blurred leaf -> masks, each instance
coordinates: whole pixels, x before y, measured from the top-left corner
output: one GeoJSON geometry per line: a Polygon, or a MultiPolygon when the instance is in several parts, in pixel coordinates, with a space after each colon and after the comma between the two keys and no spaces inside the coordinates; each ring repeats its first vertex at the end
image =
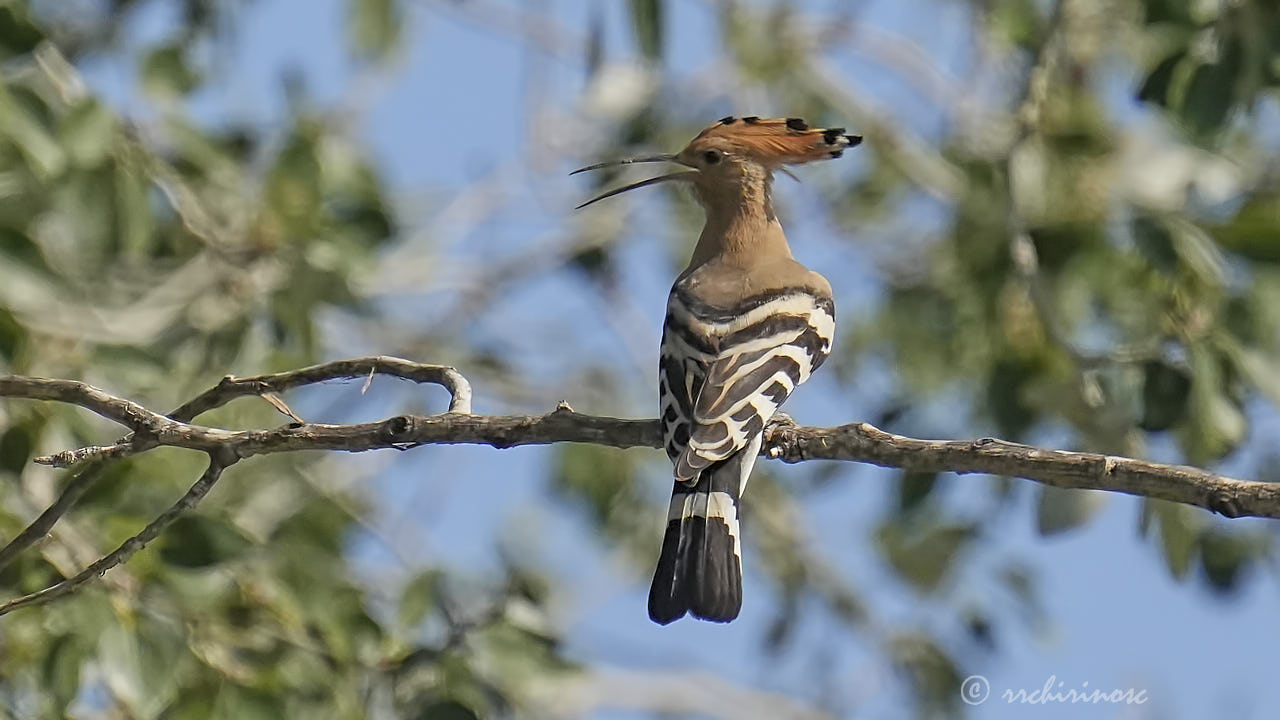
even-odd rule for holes
{"type": "Polygon", "coordinates": [[[167,708],[179,694],[180,681],[187,667],[194,665],[189,649],[187,636],[174,633],[168,621],[141,614],[136,620],[133,631],[138,647],[138,667],[143,677],[147,678],[147,708],[153,709],[158,715],[163,708],[167,708]]]}
{"type": "Polygon", "coordinates": [[[279,226],[270,228],[272,232],[281,235],[276,240],[282,244],[289,242],[304,244],[316,230],[321,214],[322,191],[320,185],[323,172],[317,153],[315,128],[306,125],[298,127],[279,153],[269,175],[266,193],[268,220],[279,222],[279,226]]]}
{"type": "Polygon", "coordinates": [[[899,576],[919,590],[929,592],[936,589],[947,575],[957,557],[974,537],[976,528],[971,524],[936,524],[918,531],[908,530],[898,523],[883,524],[877,532],[877,539],[881,552],[899,576]]]}
{"type": "Polygon", "coordinates": [[[597,75],[604,63],[604,24],[603,15],[600,10],[601,6],[597,3],[592,5],[591,16],[589,23],[585,57],[586,79],[589,84],[597,75]]]}
{"type": "Polygon", "coordinates": [[[148,247],[155,225],[149,195],[150,185],[141,168],[126,162],[117,162],[115,166],[114,185],[116,191],[115,202],[115,215],[117,219],[117,231],[121,251],[127,256],[136,258],[141,257],[148,247]]]}
{"type": "Polygon", "coordinates": [[[569,261],[574,267],[584,272],[587,276],[597,280],[607,280],[614,271],[612,255],[608,247],[600,246],[589,246],[575,253],[569,261]]]}
{"type": "Polygon", "coordinates": [[[0,471],[9,471],[16,475],[22,473],[26,467],[39,441],[40,435],[45,425],[45,419],[36,415],[31,415],[21,421],[13,422],[7,427],[0,425],[0,471]]]}
{"type": "Polygon", "coordinates": [[[1217,63],[1199,65],[1191,74],[1180,108],[1180,117],[1197,136],[1204,137],[1214,134],[1222,129],[1235,106],[1233,102],[1237,80],[1241,69],[1242,49],[1235,39],[1226,42],[1220,59],[1217,63]]]}
{"type": "Polygon", "coordinates": [[[201,81],[200,75],[190,66],[183,44],[175,43],[157,47],[147,54],[142,64],[142,84],[145,90],[158,99],[167,100],[177,99],[185,96],[197,88],[201,81]]]}
{"type": "MultiPolygon", "coordinates": [[[[698,23],[714,64],[743,81],[750,97],[823,124],[849,123],[871,141],[853,162],[814,168],[798,214],[840,229],[837,240],[873,260],[851,276],[838,262],[823,270],[838,284],[866,280],[868,313],[854,313],[831,365],[848,369],[829,388],[877,408],[892,403],[938,434],[966,437],[990,428],[1087,450],[1142,450],[1134,425],[1175,432],[1180,448],[1159,437],[1151,450],[1171,461],[1207,462],[1243,444],[1260,393],[1280,403],[1280,202],[1267,154],[1280,39],[1274,3],[1145,1],[1093,6],[1083,27],[1069,14],[1033,89],[1043,101],[1017,163],[1010,163],[1006,122],[985,133],[925,117],[901,135],[896,114],[861,103],[856,81],[813,69],[812,53],[846,41],[860,18],[838,2],[820,19],[793,2],[721,2],[698,23]],[[1054,342],[1010,262],[1010,167],[1055,321],[1091,360],[1085,368],[1054,342]],[[1139,81],[1137,94],[1201,140],[1225,139],[1224,155],[1211,159],[1156,128],[1134,133],[1114,84],[1139,81]],[[1167,202],[1130,208],[1132,164],[1167,202]],[[1159,361],[1111,363],[1109,349],[1156,347],[1159,361]],[[1123,65],[1142,57],[1144,78],[1123,65]],[[1082,403],[1082,386],[1105,400],[1082,403]]],[[[101,67],[122,69],[110,82],[173,101],[198,90],[206,56],[221,88],[258,35],[253,4],[215,0],[105,0],[83,13],[50,1],[0,0],[0,58],[6,58],[0,92],[0,271],[0,316],[0,370],[79,377],[168,408],[224,375],[275,371],[381,337],[417,357],[439,356],[505,379],[515,404],[535,403],[553,388],[521,378],[533,335],[562,355],[599,338],[554,312],[511,335],[480,317],[449,337],[414,316],[467,279],[449,270],[501,260],[494,253],[547,223],[503,210],[505,191],[458,204],[443,186],[422,197],[369,146],[359,108],[315,100],[304,85],[325,82],[309,70],[287,69],[266,123],[219,90],[154,112],[127,106],[143,131],[135,134],[110,109],[128,96],[98,96],[101,67]],[[426,280],[408,301],[367,295],[384,263],[402,262],[406,277],[426,280]],[[220,234],[215,243],[198,239],[162,189],[187,191],[220,234]],[[51,75],[27,52],[45,41],[88,76],[51,75]],[[478,243],[409,230],[458,214],[478,243]],[[160,12],[165,24],[137,33],[137,19],[160,12]],[[174,34],[160,47],[140,44],[169,27],[174,34]]],[[[84,589],[56,607],[4,618],[0,689],[6,711],[60,718],[68,707],[109,718],[506,717],[530,714],[520,691],[567,667],[556,606],[574,601],[575,582],[513,562],[423,566],[387,597],[380,554],[368,554],[351,508],[383,493],[360,483],[338,500],[327,476],[347,471],[311,455],[278,454],[252,463],[265,482],[231,482],[109,581],[84,589]]],[[[974,521],[944,516],[935,475],[902,472],[876,537],[883,562],[924,598],[928,628],[885,636],[873,648],[903,673],[903,716],[957,716],[953,642],[978,653],[1017,622],[1045,629],[1037,565],[1021,565],[986,537],[1017,506],[1013,480],[995,477],[974,521]]],[[[810,537],[785,484],[766,479],[771,463],[761,463],[746,502],[755,562],[775,653],[805,654],[815,612],[836,623],[815,649],[820,663],[880,612],[864,603],[846,566],[809,555],[810,537]]],[[[556,446],[549,518],[577,510],[599,548],[640,554],[649,572],[669,483],[652,451],[556,446]]],[[[170,504],[200,459],[162,449],[111,467],[67,519],[97,546],[110,547],[170,504]]],[[[1271,546],[1239,522],[1206,529],[1208,515],[1192,508],[1143,501],[1143,521],[1159,531],[1160,552],[1177,578],[1198,562],[1209,586],[1239,589],[1271,546]]],[[[54,407],[37,423],[25,406],[0,409],[0,474],[10,481],[41,448],[107,443],[119,435],[85,413],[54,407]]],[[[1020,84],[1049,30],[1050,2],[985,0],[964,33],[995,42],[993,78],[1020,84]]],[[[589,73],[609,63],[607,20],[617,20],[637,59],[654,66],[666,59],[670,2],[629,0],[624,10],[594,2],[568,34],[581,36],[589,73]]],[[[389,62],[412,39],[412,6],[402,0],[344,0],[346,46],[356,61],[389,62]]],[[[643,102],[610,128],[566,137],[621,153],[678,146],[699,108],[643,102]]],[[[624,362],[584,352],[551,380],[623,406],[641,384],[628,382],[624,362]]],[[[61,538],[0,569],[5,594],[37,590],[63,577],[61,538]]],[[[1046,534],[1081,525],[1092,513],[1087,495],[1042,489],[1036,521],[1046,534]]],[[[630,257],[592,250],[569,264],[627,288],[638,277],[630,257]]],[[[656,230],[685,256],[702,214],[682,196],[656,230]]],[[[260,403],[236,402],[205,419],[212,427],[245,428],[277,422],[260,403]]],[[[34,509],[19,492],[0,493],[0,535],[18,533],[34,509]]],[[[969,97],[977,109],[1007,116],[1021,88],[969,97]]],[[[1241,472],[1266,477],[1264,436],[1237,457],[1241,472]]],[[[642,80],[683,98],[688,72],[642,80]]],[[[473,81],[474,59],[464,53],[440,72],[473,81]]],[[[807,498],[822,502],[840,483],[810,479],[807,498]]],[[[30,487],[40,498],[66,485],[67,472],[30,487]]],[[[579,283],[584,273],[555,274],[554,283],[579,283]]],[[[628,223],[589,232],[632,233],[628,223]]],[[[800,472],[818,478],[831,464],[800,472]]]]}
{"type": "Polygon", "coordinates": [[[1089,521],[1106,503],[1106,494],[1094,491],[1060,488],[1042,485],[1037,506],[1037,527],[1039,534],[1047,536],[1057,534],[1079,527],[1089,521]]]}
{"type": "Polygon", "coordinates": [[[195,569],[229,561],[241,556],[254,544],[230,523],[202,514],[188,513],[178,518],[166,531],[160,543],[160,555],[168,564],[195,569]]]}
{"type": "Polygon", "coordinates": [[[1237,370],[1246,381],[1265,395],[1274,404],[1280,407],[1280,363],[1274,358],[1262,351],[1247,347],[1229,335],[1224,333],[1215,338],[1217,344],[1230,359],[1237,370]]]}
{"type": "Polygon", "coordinates": [[[552,474],[555,489],[581,506],[587,520],[612,537],[619,538],[633,536],[641,532],[648,534],[655,530],[648,518],[641,517],[637,510],[650,504],[642,494],[635,475],[634,454],[607,447],[574,444],[557,448],[555,469],[552,474]]]}
{"type": "Polygon", "coordinates": [[[383,205],[380,198],[375,198],[365,201],[354,201],[350,202],[334,201],[331,205],[335,222],[343,226],[345,230],[355,236],[361,244],[375,246],[391,239],[395,231],[389,210],[383,205]]]}
{"type": "Polygon", "coordinates": [[[960,695],[959,691],[961,676],[953,659],[932,638],[920,633],[902,633],[894,636],[890,642],[890,652],[895,666],[909,681],[915,694],[928,707],[940,712],[937,716],[955,716],[960,695]]]}
{"type": "Polygon", "coordinates": [[[89,167],[94,166],[104,161],[110,153],[115,139],[118,127],[115,115],[96,100],[86,99],[76,105],[63,117],[60,128],[60,137],[64,148],[77,165],[89,167]]]}
{"type": "MultiPolygon", "coordinates": [[[[28,553],[17,558],[12,564],[0,569],[0,587],[9,588],[15,595],[35,592],[61,581],[66,578],[48,560],[36,554],[28,553]]],[[[14,522],[13,531],[20,530],[22,526],[14,522]]]]}
{"type": "Polygon", "coordinates": [[[508,606],[508,616],[501,621],[489,625],[479,635],[478,641],[483,643],[487,650],[494,658],[492,662],[498,676],[505,677],[527,676],[537,672],[552,672],[572,667],[555,655],[559,640],[548,632],[549,624],[539,610],[525,603],[515,602],[508,606]],[[523,615],[532,615],[538,619],[530,623],[523,615]]]}
{"type": "Polygon", "coordinates": [[[1171,104],[1170,96],[1175,75],[1178,68],[1186,56],[1185,51],[1180,50],[1163,59],[1147,77],[1142,84],[1137,94],[1139,100],[1150,102],[1167,107],[1171,104]]]}
{"type": "Polygon", "coordinates": [[[221,685],[216,698],[213,717],[222,720],[276,720],[287,715],[285,703],[285,699],[277,694],[241,686],[226,681],[221,685]]]}
{"type": "Polygon", "coordinates": [[[1211,235],[1221,246],[1248,259],[1270,263],[1280,263],[1280,194],[1267,192],[1255,194],[1248,198],[1229,222],[1210,228],[1211,235]]]}
{"type": "Polygon", "coordinates": [[[767,653],[771,656],[776,656],[784,650],[788,644],[794,637],[799,617],[799,609],[797,605],[798,590],[786,589],[779,600],[778,607],[769,624],[763,640],[763,645],[767,653]]]}
{"type": "Polygon", "coordinates": [[[384,61],[391,55],[398,43],[404,22],[397,0],[348,0],[348,12],[351,19],[349,25],[352,45],[359,54],[370,60],[384,61]]]}
{"type": "Polygon", "coordinates": [[[1001,0],[991,5],[990,27],[993,36],[1013,45],[1032,48],[1043,31],[1044,20],[1034,0],[1001,0]]]}
{"type": "Polygon", "coordinates": [[[42,277],[47,277],[52,274],[39,245],[25,233],[0,225],[0,260],[6,264],[15,263],[21,265],[23,271],[42,277]]]}
{"type": "Polygon", "coordinates": [[[1017,602],[1021,610],[1033,620],[1042,622],[1045,611],[1036,590],[1032,569],[1016,562],[1011,562],[1003,567],[1000,573],[999,578],[1017,602]]]}
{"type": "Polygon", "coordinates": [[[1192,462],[1202,463],[1220,458],[1231,452],[1244,438],[1248,429],[1247,419],[1237,401],[1227,394],[1221,358],[1208,343],[1199,343],[1189,349],[1192,381],[1189,409],[1190,422],[1180,430],[1179,438],[1192,462]]]}
{"type": "Polygon", "coordinates": [[[1189,24],[1193,22],[1189,5],[1185,0],[1143,0],[1142,5],[1144,9],[1144,23],[1184,23],[1189,24]]]}
{"type": "Polygon", "coordinates": [[[413,717],[417,720],[478,720],[479,716],[475,711],[460,702],[451,700],[433,702],[421,708],[413,717]]]}
{"type": "Polygon", "coordinates": [[[41,100],[28,90],[18,87],[7,89],[5,83],[0,80],[0,138],[9,138],[24,155],[30,164],[32,171],[41,178],[48,179],[61,173],[66,163],[66,157],[50,131],[48,124],[48,109],[41,100]]]}
{"type": "Polygon", "coordinates": [[[42,690],[53,704],[53,714],[59,716],[63,715],[67,707],[75,698],[80,688],[81,665],[89,659],[86,650],[79,638],[73,635],[60,635],[49,644],[48,652],[45,656],[42,671],[42,690]]]}
{"type": "Polygon", "coordinates": [[[1187,371],[1169,364],[1162,360],[1151,360],[1144,364],[1143,403],[1140,427],[1148,431],[1157,431],[1166,430],[1179,423],[1184,416],[1189,403],[1189,394],[1192,381],[1187,371]]]}
{"type": "Polygon", "coordinates": [[[1157,520],[1166,563],[1174,578],[1179,579],[1186,577],[1191,565],[1204,521],[1195,509],[1181,504],[1158,500],[1146,500],[1157,520]]]}
{"type": "Polygon", "coordinates": [[[440,571],[432,569],[420,572],[407,583],[401,592],[398,619],[401,625],[408,627],[415,627],[422,622],[437,601],[441,579],[440,571]]]}
{"type": "Polygon", "coordinates": [[[925,472],[902,471],[899,478],[898,489],[898,508],[899,514],[907,514],[914,510],[926,501],[935,488],[938,477],[937,473],[925,472]]]}
{"type": "Polygon", "coordinates": [[[144,676],[140,662],[137,638],[125,625],[125,620],[121,619],[108,625],[103,631],[99,640],[100,668],[110,692],[130,710],[133,717],[144,718],[155,717],[161,708],[157,706],[157,698],[152,690],[157,686],[144,676]]]}
{"type": "Polygon", "coordinates": [[[1200,534],[1200,552],[1203,574],[1210,587],[1219,593],[1226,594],[1234,593],[1240,589],[1241,581],[1247,574],[1257,553],[1258,542],[1243,532],[1235,532],[1216,527],[1210,527],[1200,534]]]}
{"type": "MultiPolygon", "coordinates": [[[[311,495],[296,510],[285,517],[275,528],[268,540],[271,545],[298,551],[305,550],[327,556],[337,556],[343,548],[342,530],[350,525],[353,519],[344,507],[330,498],[311,495]]],[[[308,566],[308,569],[324,570],[308,566]]]]}
{"type": "MultiPolygon", "coordinates": [[[[0,358],[9,363],[15,362],[23,346],[26,336],[26,331],[6,308],[0,307],[0,358]]],[[[0,243],[3,239],[3,230],[0,228],[0,243]]]]}
{"type": "Polygon", "coordinates": [[[113,226],[110,220],[115,201],[115,195],[113,186],[114,174],[110,167],[100,165],[94,168],[68,174],[51,195],[52,203],[59,211],[69,230],[76,235],[79,250],[83,258],[101,262],[112,252],[113,226]]]}
{"type": "Polygon", "coordinates": [[[1225,263],[1221,253],[1208,235],[1198,226],[1190,221],[1172,218],[1166,221],[1170,227],[1175,246],[1183,265],[1191,271],[1199,281],[1210,287],[1219,287],[1224,284],[1226,275],[1225,263]]]}
{"type": "Polygon", "coordinates": [[[1131,221],[1131,230],[1137,247],[1153,266],[1165,272],[1172,272],[1177,269],[1178,255],[1174,245],[1172,236],[1165,225],[1151,216],[1139,214],[1131,221]]]}
{"type": "Polygon", "coordinates": [[[1039,410],[1031,404],[1026,396],[1025,387],[1041,372],[1038,362],[1006,356],[996,360],[991,369],[987,382],[987,405],[1002,436],[1014,440],[1023,437],[1030,428],[1039,410]]]}
{"type": "Polygon", "coordinates": [[[989,651],[994,651],[996,647],[996,638],[994,637],[992,620],[980,611],[974,608],[970,608],[965,611],[963,618],[965,629],[971,640],[989,651]]]}
{"type": "Polygon", "coordinates": [[[664,17],[664,7],[663,0],[630,0],[633,33],[638,47],[645,58],[653,62],[660,61],[663,51],[664,17]]]}
{"type": "Polygon", "coordinates": [[[31,52],[43,38],[43,33],[31,20],[28,9],[24,4],[7,3],[0,6],[0,60],[5,60],[13,56],[25,54],[31,52]]]}
{"type": "Polygon", "coordinates": [[[1189,270],[1196,278],[1209,287],[1218,287],[1222,285],[1226,276],[1225,262],[1220,251],[1208,234],[1194,223],[1173,216],[1161,217],[1140,214],[1132,221],[1132,231],[1136,245],[1143,254],[1157,268],[1171,275],[1182,269],[1189,270]]]}
{"type": "Polygon", "coordinates": [[[97,510],[99,506],[106,508],[117,507],[123,496],[130,492],[132,482],[137,478],[144,459],[140,458],[127,458],[120,461],[108,464],[101,473],[98,481],[91,486],[80,499],[79,507],[97,510]]]}

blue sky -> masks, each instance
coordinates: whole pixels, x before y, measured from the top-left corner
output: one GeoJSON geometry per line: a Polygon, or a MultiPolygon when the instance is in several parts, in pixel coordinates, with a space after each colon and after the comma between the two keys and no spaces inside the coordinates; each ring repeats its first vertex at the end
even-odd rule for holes
{"type": "MultiPolygon", "coordinates": [[[[1031,483],[1022,483],[1015,503],[957,581],[961,595],[1000,600],[989,571],[1001,560],[1014,557],[1032,568],[1050,626],[1042,632],[1014,619],[1001,623],[998,652],[961,669],[988,677],[994,696],[971,714],[978,718],[1127,718],[1270,717],[1278,705],[1268,683],[1280,654],[1280,585],[1275,577],[1260,577],[1228,602],[1170,578],[1154,545],[1137,537],[1138,500],[1115,495],[1086,529],[1047,539],[1035,533],[1031,483]],[[1070,688],[1145,688],[1151,701],[1142,707],[1009,706],[997,698],[1003,689],[1039,689],[1051,675],[1070,688]]],[[[378,461],[379,474],[371,479],[388,522],[410,539],[422,562],[493,568],[493,537],[527,540],[532,553],[570,587],[558,612],[572,653],[585,660],[636,669],[690,668],[713,672],[736,683],[809,699],[829,693],[861,717],[910,717],[892,671],[857,635],[835,634],[819,612],[799,630],[796,646],[829,649],[829,664],[816,673],[814,653],[795,652],[770,660],[758,652],[773,600],[761,578],[749,579],[743,618],[727,627],[687,621],[659,629],[645,616],[646,573],[626,564],[576,517],[551,500],[542,483],[550,450],[431,447],[378,461]]],[[[501,168],[511,203],[495,221],[464,237],[434,238],[464,256],[508,251],[574,221],[571,201],[590,189],[563,174],[586,159],[579,153],[542,159],[529,155],[527,112],[551,109],[570,114],[581,104],[581,62],[557,60],[475,22],[451,3],[413,2],[406,33],[411,42],[356,108],[354,132],[389,175],[409,217],[427,216],[468,184],[501,168]]],[[[247,5],[211,86],[197,97],[192,112],[205,123],[234,119],[271,127],[281,115],[280,74],[298,68],[319,106],[340,103],[361,75],[345,55],[344,6],[335,0],[262,0],[247,5]]],[[[877,622],[890,626],[929,628],[942,637],[959,637],[950,615],[904,588],[876,557],[869,532],[890,497],[892,473],[866,466],[841,467],[838,483],[803,500],[808,533],[868,599],[877,622]]],[[[501,300],[474,331],[479,337],[531,332],[522,362],[530,383],[557,383],[564,348],[538,343],[531,303],[566,313],[598,313],[568,275],[554,274],[501,300]]],[[[855,314],[877,300],[875,272],[859,264],[860,247],[827,243],[830,227],[803,214],[805,186],[783,185],[789,204],[802,217],[784,220],[799,255],[816,267],[840,269],[833,279],[842,312],[855,314]]],[[[864,2],[864,21],[914,39],[944,68],[962,67],[963,2],[864,2]]],[[[946,124],[912,86],[847,52],[832,56],[894,118],[928,139],[937,137],[946,124]]],[[[714,73],[713,2],[670,2],[669,62],[673,77],[687,79],[714,73]]],[[[669,269],[663,250],[639,229],[621,247],[628,269],[625,291],[651,332],[654,359],[669,269]]],[[[834,424],[859,419],[859,408],[873,408],[880,392],[874,368],[857,397],[839,394],[819,377],[788,404],[788,412],[806,424],[834,424]]],[[[100,63],[88,70],[90,79],[128,113],[144,112],[145,100],[125,83],[122,68],[100,63]]],[[[610,58],[630,56],[624,3],[603,2],[610,58]]],[[[583,35],[590,15],[587,0],[520,4],[544,8],[573,33],[583,35]]],[[[988,478],[950,479],[946,490],[958,508],[982,507],[990,498],[988,478]]],[[[643,376],[611,409],[574,405],[579,410],[650,416],[643,376]]],[[[786,114],[786,107],[740,107],[716,98],[705,103],[708,121],[725,114],[786,114]]],[[[135,28],[144,37],[162,37],[170,20],[152,11],[135,28]]],[[[333,343],[334,356],[387,351],[359,339],[333,343]]],[[[615,353],[616,338],[602,332],[573,351],[615,353]]],[[[643,228],[645,211],[661,209],[654,199],[636,198],[630,223],[643,228]]],[[[505,412],[493,395],[479,387],[478,412],[505,412]]],[[[660,459],[648,452],[656,486],[666,482],[660,459]]],[[[823,12],[834,4],[816,0],[797,4],[823,12]]],[[[784,482],[800,469],[770,466],[784,482]]],[[[374,460],[369,455],[347,460],[354,468],[374,460]]],[[[857,172],[857,159],[832,172],[857,172]]],[[[360,549],[376,562],[376,547],[360,549]]],[[[572,401],[574,388],[559,388],[572,401]]]]}

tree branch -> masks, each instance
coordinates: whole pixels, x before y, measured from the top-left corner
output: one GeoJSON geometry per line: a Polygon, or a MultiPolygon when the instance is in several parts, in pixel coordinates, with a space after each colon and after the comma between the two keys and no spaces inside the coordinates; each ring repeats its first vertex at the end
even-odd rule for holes
{"type": "Polygon", "coordinates": [[[244,378],[225,377],[218,385],[203,393],[170,414],[172,418],[185,421],[193,419],[238,397],[283,391],[305,385],[340,379],[363,377],[375,374],[389,375],[416,382],[442,385],[451,395],[449,413],[471,413],[472,389],[465,377],[453,367],[424,364],[387,356],[374,356],[331,362],[291,371],[244,378]]]}
{"type": "Polygon", "coordinates": [[[224,469],[237,460],[233,455],[223,453],[216,457],[211,455],[207,469],[187,493],[137,534],[127,540],[115,550],[91,564],[79,573],[40,591],[19,597],[0,605],[0,616],[23,607],[41,605],[68,594],[114,567],[123,563],[157,537],[162,531],[182,514],[196,506],[219,479],[224,469]]]}
{"type": "Polygon", "coordinates": [[[84,462],[82,466],[64,488],[55,502],[0,550],[0,569],[4,568],[20,553],[46,535],[57,522],[101,476],[109,461],[146,451],[161,443],[158,438],[137,435],[148,423],[159,426],[170,420],[186,423],[241,396],[284,391],[295,387],[338,379],[386,374],[417,382],[443,385],[451,394],[449,412],[470,413],[472,390],[464,376],[452,367],[417,363],[388,356],[373,356],[331,362],[291,371],[238,379],[228,374],[215,386],[163,417],[81,383],[14,376],[0,377],[0,396],[55,400],[78,404],[124,424],[136,431],[111,446],[88,447],[37,458],[36,463],[65,467],[84,462]],[[138,424],[130,424],[135,417],[138,424]]]}
{"type": "MultiPolygon", "coordinates": [[[[48,588],[0,605],[0,616],[20,607],[41,604],[66,594],[126,560],[202,499],[227,467],[241,459],[263,454],[309,450],[365,451],[379,449],[406,449],[427,444],[484,444],[499,448],[575,441],[615,447],[662,447],[659,422],[582,415],[563,403],[552,412],[537,416],[483,416],[469,414],[471,389],[465,378],[454,369],[379,356],[333,362],[288,372],[238,379],[229,377],[166,416],[81,382],[16,376],[0,377],[0,396],[62,402],[84,407],[134,430],[112,446],[79,449],[36,459],[50,465],[83,463],[60,497],[31,525],[0,551],[0,567],[45,534],[113,460],[164,445],[197,450],[210,455],[209,468],[184,496],[131,539],[78,574],[48,588]],[[444,385],[452,394],[449,412],[430,416],[403,415],[372,423],[340,425],[295,423],[272,429],[232,431],[191,424],[190,420],[237,397],[276,392],[333,379],[367,376],[382,374],[444,385]]],[[[864,422],[831,428],[799,427],[786,418],[767,426],[763,454],[790,463],[821,459],[849,461],[921,472],[979,473],[1023,478],[1057,487],[1111,491],[1198,506],[1229,517],[1280,518],[1280,484],[1241,480],[1190,467],[1161,464],[1117,456],[1045,449],[989,438],[970,441],[923,440],[891,434],[864,422]]]]}
{"type": "Polygon", "coordinates": [[[29,525],[0,550],[0,569],[4,568],[18,556],[21,552],[37,542],[49,532],[60,518],[70,511],[79,498],[99,479],[107,466],[107,462],[103,460],[93,460],[83,464],[63,489],[56,500],[29,525]]]}

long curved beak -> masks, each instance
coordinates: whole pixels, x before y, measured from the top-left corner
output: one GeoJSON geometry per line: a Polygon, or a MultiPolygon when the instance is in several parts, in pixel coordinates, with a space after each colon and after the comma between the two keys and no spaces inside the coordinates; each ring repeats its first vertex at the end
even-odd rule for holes
{"type": "Polygon", "coordinates": [[[672,173],[636,182],[601,194],[577,206],[575,210],[583,208],[594,203],[634,189],[671,181],[691,180],[693,176],[699,175],[697,170],[687,170],[672,173]]]}
{"type": "Polygon", "coordinates": [[[614,166],[641,163],[670,162],[679,162],[674,155],[666,154],[658,155],[624,159],[602,162],[578,169],[569,174],[572,175],[593,170],[614,166]]]}

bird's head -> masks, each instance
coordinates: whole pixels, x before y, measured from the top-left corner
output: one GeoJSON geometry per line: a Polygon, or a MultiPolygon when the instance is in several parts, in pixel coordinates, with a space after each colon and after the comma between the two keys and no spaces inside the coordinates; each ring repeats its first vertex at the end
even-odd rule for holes
{"type": "Polygon", "coordinates": [[[682,150],[675,155],[657,155],[604,162],[576,170],[573,174],[611,166],[651,162],[665,162],[684,165],[687,169],[644,180],[601,194],[582,204],[579,208],[633,189],[670,181],[692,182],[704,197],[719,191],[736,192],[747,179],[767,179],[775,171],[789,165],[840,157],[845,149],[858,145],[863,140],[860,136],[846,134],[844,128],[814,129],[798,118],[762,119],[754,116],[741,118],[725,117],[701,132],[682,150]]]}

